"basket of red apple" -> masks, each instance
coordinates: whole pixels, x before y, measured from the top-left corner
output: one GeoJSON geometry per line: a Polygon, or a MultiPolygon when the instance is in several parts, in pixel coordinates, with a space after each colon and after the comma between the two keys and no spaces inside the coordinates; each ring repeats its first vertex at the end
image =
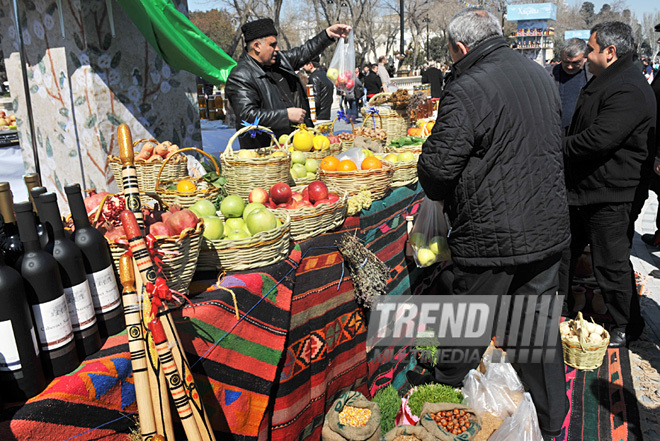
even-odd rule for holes
{"type": "Polygon", "coordinates": [[[290,231],[291,222],[288,213],[270,209],[263,204],[256,202],[246,204],[240,196],[235,194],[226,196],[220,204],[220,217],[213,206],[201,201],[191,207],[192,211],[200,215],[205,225],[200,253],[197,263],[197,270],[230,271],[247,270],[262,267],[276,263],[287,257],[289,253],[290,231]]]}
{"type": "Polygon", "coordinates": [[[358,194],[363,186],[371,192],[373,200],[382,199],[392,184],[394,169],[393,164],[374,155],[365,149],[354,148],[342,153],[336,157],[330,156],[323,159],[320,165],[320,178],[328,185],[347,192],[349,197],[358,194]]]}
{"type": "MultiPolygon", "coordinates": [[[[152,206],[142,208],[146,232],[154,237],[152,250],[155,262],[167,280],[170,288],[186,295],[197,264],[205,224],[190,209],[182,209],[177,205],[166,206],[161,200],[154,200],[152,206]]],[[[124,196],[92,192],[84,201],[91,224],[103,233],[107,239],[117,274],[119,271],[119,258],[129,249],[128,244],[120,218],[120,214],[126,207],[124,196]]],[[[73,222],[67,218],[69,227],[73,229],[73,222]]]]}
{"type": "Polygon", "coordinates": [[[260,203],[276,210],[288,212],[291,220],[291,236],[293,240],[298,241],[314,237],[336,228],[343,224],[346,216],[348,194],[333,187],[328,188],[324,182],[317,180],[305,186],[298,186],[291,188],[287,183],[278,183],[272,186],[268,192],[264,189],[256,188],[250,192],[249,199],[250,203],[260,203]]]}

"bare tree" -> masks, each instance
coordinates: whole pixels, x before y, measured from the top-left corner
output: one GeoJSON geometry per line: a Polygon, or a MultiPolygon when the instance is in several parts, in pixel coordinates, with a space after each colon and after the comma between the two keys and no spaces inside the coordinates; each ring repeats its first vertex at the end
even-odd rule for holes
{"type": "Polygon", "coordinates": [[[656,24],[660,23],[660,12],[656,12],[652,13],[644,13],[642,19],[641,32],[643,40],[647,42],[650,48],[652,59],[658,59],[658,53],[660,50],[660,45],[658,41],[660,34],[656,33],[654,29],[656,24]]]}

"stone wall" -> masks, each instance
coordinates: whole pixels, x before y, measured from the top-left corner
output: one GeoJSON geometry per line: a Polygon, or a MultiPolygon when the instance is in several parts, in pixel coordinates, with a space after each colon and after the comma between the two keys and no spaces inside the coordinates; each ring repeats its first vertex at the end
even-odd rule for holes
{"type": "MultiPolygon", "coordinates": [[[[201,139],[195,78],[191,73],[171,69],[147,42],[116,1],[111,2],[112,11],[108,11],[105,0],[61,0],[62,11],[58,11],[56,0],[19,0],[19,9],[25,47],[26,67],[43,185],[66,201],[63,188],[67,184],[79,182],[87,188],[117,192],[117,187],[107,158],[111,154],[118,155],[116,127],[124,122],[131,127],[133,139],[154,138],[160,141],[170,140],[177,145],[201,147],[201,139]],[[115,35],[112,35],[110,12],[113,16],[115,35]],[[59,19],[63,20],[64,36],[59,19]]],[[[12,0],[0,0],[0,34],[15,110],[26,172],[35,171],[35,165],[27,113],[12,0]]],[[[173,0],[180,11],[187,12],[187,0],[173,0]]]]}

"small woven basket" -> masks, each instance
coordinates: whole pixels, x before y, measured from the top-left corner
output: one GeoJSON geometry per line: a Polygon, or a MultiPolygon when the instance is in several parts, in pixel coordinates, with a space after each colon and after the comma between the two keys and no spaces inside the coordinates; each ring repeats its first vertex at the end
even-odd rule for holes
{"type": "Polygon", "coordinates": [[[393,164],[387,161],[382,161],[382,168],[369,170],[341,171],[330,171],[320,170],[321,179],[328,184],[328,185],[347,192],[349,196],[353,196],[359,193],[362,186],[365,186],[371,192],[373,200],[382,199],[385,195],[391,186],[394,169],[393,164]]]}
{"type": "MultiPolygon", "coordinates": [[[[294,241],[299,241],[317,236],[336,228],[343,224],[346,216],[348,195],[346,191],[342,191],[330,186],[328,190],[339,194],[339,198],[335,203],[322,204],[316,207],[306,207],[295,209],[276,209],[276,211],[286,211],[289,215],[291,219],[291,236],[294,241]]],[[[294,187],[293,190],[302,192],[303,187],[294,187]]]]}
{"type": "MultiPolygon", "coordinates": [[[[335,154],[349,149],[353,147],[354,141],[354,139],[348,140],[344,140],[342,139],[339,147],[339,151],[335,151],[335,154]]],[[[337,116],[332,122],[330,132],[334,135],[334,131],[335,123],[339,120],[339,116],[337,116]]],[[[352,121],[349,120],[352,128],[350,133],[354,134],[355,132],[355,127],[352,121]]]]}
{"type": "MultiPolygon", "coordinates": [[[[324,157],[337,154],[341,152],[342,143],[335,143],[330,145],[328,149],[317,151],[313,150],[309,152],[303,152],[306,159],[311,159],[322,160],[324,157]]],[[[313,127],[302,127],[305,125],[301,125],[289,135],[284,145],[287,150],[291,151],[292,146],[293,142],[293,136],[301,130],[304,129],[314,132],[315,135],[321,135],[326,136],[322,132],[317,129],[313,127]]],[[[298,182],[296,179],[296,183],[298,186],[298,182]]]]}
{"type": "Polygon", "coordinates": [[[228,144],[224,151],[220,156],[224,176],[227,180],[225,187],[228,194],[238,195],[246,200],[251,190],[258,187],[268,190],[274,184],[278,182],[291,182],[290,167],[291,159],[289,151],[280,147],[271,130],[261,126],[247,126],[239,130],[229,139],[228,144]],[[238,137],[254,129],[263,130],[271,136],[271,142],[269,146],[265,146],[267,153],[282,152],[282,156],[269,156],[261,158],[241,158],[234,153],[232,146],[238,137]]]}
{"type": "MultiPolygon", "coordinates": [[[[138,180],[138,186],[141,192],[151,192],[155,191],[156,178],[163,162],[159,155],[157,159],[151,162],[137,157],[134,161],[138,180]]],[[[163,179],[170,180],[178,179],[187,176],[187,157],[175,155],[175,158],[167,163],[162,172],[163,179]]],[[[110,166],[120,191],[123,192],[122,169],[122,165],[120,157],[112,155],[109,158],[110,166]]],[[[134,148],[139,144],[145,142],[150,142],[158,144],[158,141],[151,139],[139,139],[132,144],[134,148]]]]}
{"type": "MultiPolygon", "coordinates": [[[[378,115],[382,117],[381,127],[388,134],[388,139],[392,139],[405,136],[410,122],[405,110],[394,110],[388,105],[376,104],[385,97],[387,102],[392,94],[384,93],[373,95],[373,97],[369,101],[369,106],[376,106],[379,112],[378,115]]],[[[374,123],[371,119],[366,117],[370,114],[363,107],[362,112],[366,124],[365,127],[374,127],[374,123]]]]}
{"type": "MultiPolygon", "coordinates": [[[[591,370],[596,369],[601,366],[609,344],[610,338],[608,331],[603,328],[602,334],[604,337],[600,343],[596,344],[588,342],[583,331],[580,335],[577,343],[569,341],[567,337],[562,336],[562,343],[564,359],[565,364],[574,368],[581,370],[591,370]]],[[[583,330],[587,322],[583,317],[581,312],[578,312],[577,318],[574,321],[580,322],[580,326],[583,330]]]]}
{"type": "MultiPolygon", "coordinates": [[[[376,119],[375,118],[371,118],[371,114],[367,113],[363,120],[362,127],[367,128],[373,128],[374,126],[373,124],[376,119]]],[[[389,141],[389,133],[386,138],[381,140],[379,139],[375,139],[373,140],[379,142],[384,149],[386,147],[389,141]]],[[[380,129],[384,128],[383,118],[379,113],[375,114],[378,118],[380,125],[380,129]]],[[[358,137],[363,135],[359,135],[360,131],[358,129],[358,137]]],[[[371,137],[367,139],[372,139],[371,137]]]]}
{"type": "Polygon", "coordinates": [[[201,271],[214,271],[218,270],[233,271],[239,271],[262,267],[279,262],[288,256],[289,250],[291,219],[286,210],[272,210],[276,217],[280,219],[282,225],[270,231],[265,231],[244,239],[231,240],[229,239],[211,240],[204,238],[201,247],[200,254],[197,264],[197,269],[201,271]]]}
{"type": "MultiPolygon", "coordinates": [[[[195,191],[185,193],[174,190],[167,190],[168,186],[177,184],[181,179],[161,180],[161,172],[173,156],[164,161],[156,178],[155,191],[167,205],[177,204],[184,208],[188,208],[201,199],[208,199],[213,203],[222,190],[209,183],[201,177],[198,178],[186,177],[196,185],[195,191]]],[[[199,149],[191,147],[178,150],[177,155],[186,151],[196,151],[208,158],[215,167],[216,174],[220,177],[220,170],[217,163],[213,157],[199,149]]]]}
{"type": "Polygon", "coordinates": [[[415,159],[411,161],[398,161],[393,163],[394,171],[392,178],[392,187],[400,187],[410,185],[418,182],[417,165],[419,154],[414,154],[415,159]]]}

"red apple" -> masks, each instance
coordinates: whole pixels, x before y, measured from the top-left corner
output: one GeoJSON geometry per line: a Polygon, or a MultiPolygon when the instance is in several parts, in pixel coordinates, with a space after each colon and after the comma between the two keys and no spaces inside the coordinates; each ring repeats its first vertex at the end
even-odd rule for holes
{"type": "Polygon", "coordinates": [[[282,203],[277,205],[276,208],[281,209],[290,209],[292,208],[292,204],[289,202],[285,203],[282,203]]]}
{"type": "Polygon", "coordinates": [[[314,205],[310,202],[307,200],[303,200],[301,203],[300,201],[297,208],[309,207],[313,207],[314,205]]]}
{"type": "Polygon", "coordinates": [[[269,200],[269,195],[267,191],[261,188],[254,188],[249,194],[248,199],[249,203],[256,202],[264,204],[269,200]]]}
{"type": "Polygon", "coordinates": [[[321,199],[314,203],[314,207],[316,207],[322,204],[327,204],[332,202],[330,200],[326,198],[327,199],[321,199]]]}
{"type": "Polygon", "coordinates": [[[269,195],[271,200],[276,204],[283,204],[287,203],[291,200],[292,192],[290,187],[288,184],[280,182],[273,185],[270,189],[269,195]]]}
{"type": "Polygon", "coordinates": [[[346,82],[346,89],[350,90],[354,88],[355,84],[353,80],[351,79],[346,82]]]}
{"type": "Polygon", "coordinates": [[[304,199],[301,193],[297,192],[293,192],[292,196],[292,200],[299,202],[300,202],[304,199]]]}
{"type": "Polygon", "coordinates": [[[305,187],[302,192],[303,201],[304,200],[305,200],[309,201],[309,188],[307,187],[305,187]]]}
{"type": "Polygon", "coordinates": [[[339,196],[335,193],[330,192],[329,194],[328,192],[328,197],[327,197],[330,201],[332,203],[336,202],[339,198],[339,196]]]}
{"type": "Polygon", "coordinates": [[[320,200],[328,198],[328,189],[325,183],[321,181],[317,180],[312,182],[308,185],[309,197],[310,202],[315,203],[320,200]]]}

